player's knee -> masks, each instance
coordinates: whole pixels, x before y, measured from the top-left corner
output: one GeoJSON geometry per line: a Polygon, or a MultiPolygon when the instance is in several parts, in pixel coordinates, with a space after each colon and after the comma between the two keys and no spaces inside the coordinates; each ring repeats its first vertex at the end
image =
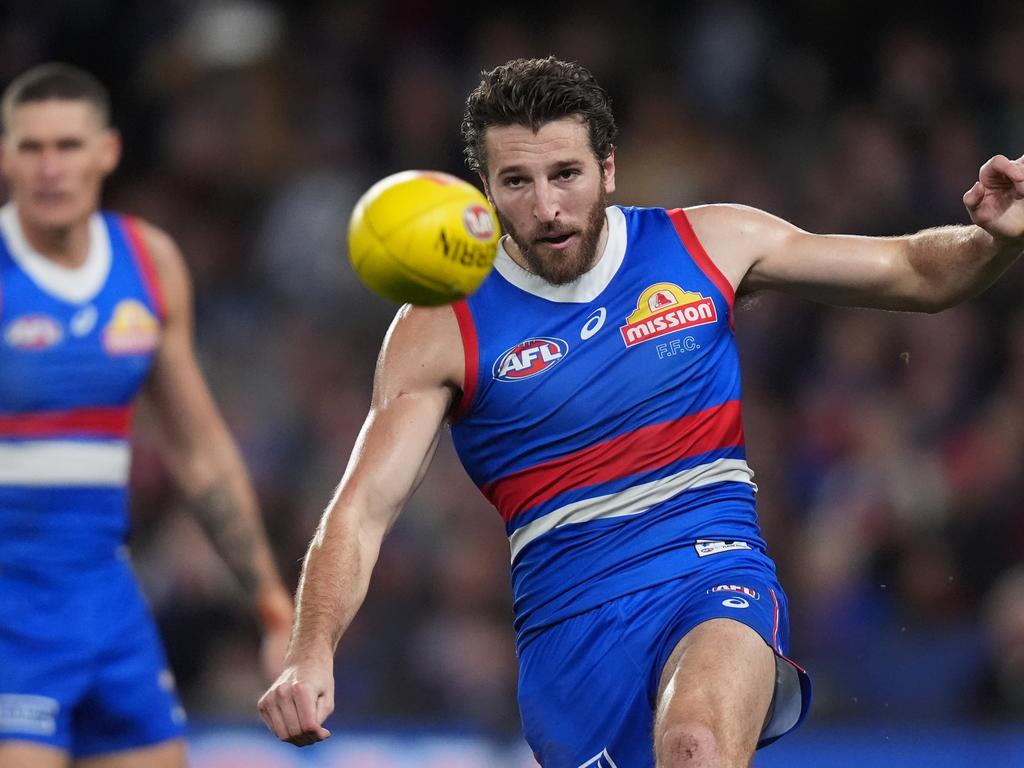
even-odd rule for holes
{"type": "Polygon", "coordinates": [[[656,745],[657,768],[679,768],[716,767],[725,765],[721,744],[712,729],[703,723],[692,721],[675,724],[664,730],[659,736],[656,745]]]}

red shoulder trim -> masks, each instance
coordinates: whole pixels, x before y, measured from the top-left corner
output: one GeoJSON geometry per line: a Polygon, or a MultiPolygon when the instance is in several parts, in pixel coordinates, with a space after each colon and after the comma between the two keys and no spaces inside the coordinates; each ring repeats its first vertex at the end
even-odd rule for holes
{"type": "Polygon", "coordinates": [[[732,285],[709,256],[698,239],[684,210],[680,208],[666,211],[673,224],[682,243],[698,267],[715,285],[728,303],[729,309],[730,327],[734,329],[734,319],[733,310],[735,299],[735,291],[732,285]]]}
{"type": "Polygon", "coordinates": [[[138,220],[133,217],[122,215],[119,218],[128,237],[130,249],[149,297],[157,311],[159,317],[162,322],[166,319],[166,309],[157,271],[149,248],[138,226],[138,220]]]}
{"type": "Polygon", "coordinates": [[[479,353],[478,339],[470,310],[466,301],[462,298],[451,305],[457,319],[464,352],[464,376],[462,396],[451,418],[452,423],[459,421],[467,415],[472,406],[476,391],[479,369],[478,357],[479,353]]]}

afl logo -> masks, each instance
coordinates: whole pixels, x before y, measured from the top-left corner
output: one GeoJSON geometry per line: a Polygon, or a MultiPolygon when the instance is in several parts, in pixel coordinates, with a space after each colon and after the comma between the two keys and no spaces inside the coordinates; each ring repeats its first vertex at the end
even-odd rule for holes
{"type": "Polygon", "coordinates": [[[59,343],[63,337],[63,330],[58,321],[48,315],[25,315],[18,318],[5,328],[4,339],[9,346],[16,348],[30,350],[40,350],[52,347],[59,343]]]}
{"type": "Polygon", "coordinates": [[[495,231],[494,222],[490,212],[484,205],[474,204],[466,207],[463,216],[463,222],[468,232],[476,239],[484,242],[489,241],[493,238],[495,231]]]}
{"type": "Polygon", "coordinates": [[[495,379],[501,381],[517,381],[541,374],[559,363],[568,354],[569,348],[568,343],[561,339],[546,337],[537,337],[523,341],[506,351],[495,361],[492,371],[495,379]]]}

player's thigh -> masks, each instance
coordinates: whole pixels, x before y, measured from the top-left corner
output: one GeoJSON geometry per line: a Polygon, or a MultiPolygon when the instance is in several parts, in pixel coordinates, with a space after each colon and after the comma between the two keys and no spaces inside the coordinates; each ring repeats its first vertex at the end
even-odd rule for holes
{"type": "Polygon", "coordinates": [[[175,739],[157,745],[76,759],[73,768],[186,768],[186,746],[183,739],[175,739]]]}
{"type": "Polygon", "coordinates": [[[66,768],[70,763],[70,758],[65,751],[45,745],[29,742],[12,741],[8,742],[0,742],[0,765],[4,768],[66,768]]]}
{"type": "Polygon", "coordinates": [[[710,743],[715,751],[727,760],[726,765],[745,765],[754,751],[773,697],[776,669],[775,654],[756,631],[739,621],[725,618],[715,618],[697,625],[677,643],[663,669],[655,711],[655,748],[658,753],[676,738],[692,730],[697,743],[710,743]]]}

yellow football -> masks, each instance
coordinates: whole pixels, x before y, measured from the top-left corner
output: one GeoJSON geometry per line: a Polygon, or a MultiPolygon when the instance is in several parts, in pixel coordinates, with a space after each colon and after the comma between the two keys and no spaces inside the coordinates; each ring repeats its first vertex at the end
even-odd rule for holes
{"type": "Polygon", "coordinates": [[[356,273],[371,290],[394,302],[422,305],[437,305],[448,303],[471,293],[481,284],[492,268],[500,233],[495,213],[484,195],[474,186],[452,175],[434,171],[404,171],[387,177],[373,185],[358,201],[350,217],[348,237],[349,258],[356,273]]]}

